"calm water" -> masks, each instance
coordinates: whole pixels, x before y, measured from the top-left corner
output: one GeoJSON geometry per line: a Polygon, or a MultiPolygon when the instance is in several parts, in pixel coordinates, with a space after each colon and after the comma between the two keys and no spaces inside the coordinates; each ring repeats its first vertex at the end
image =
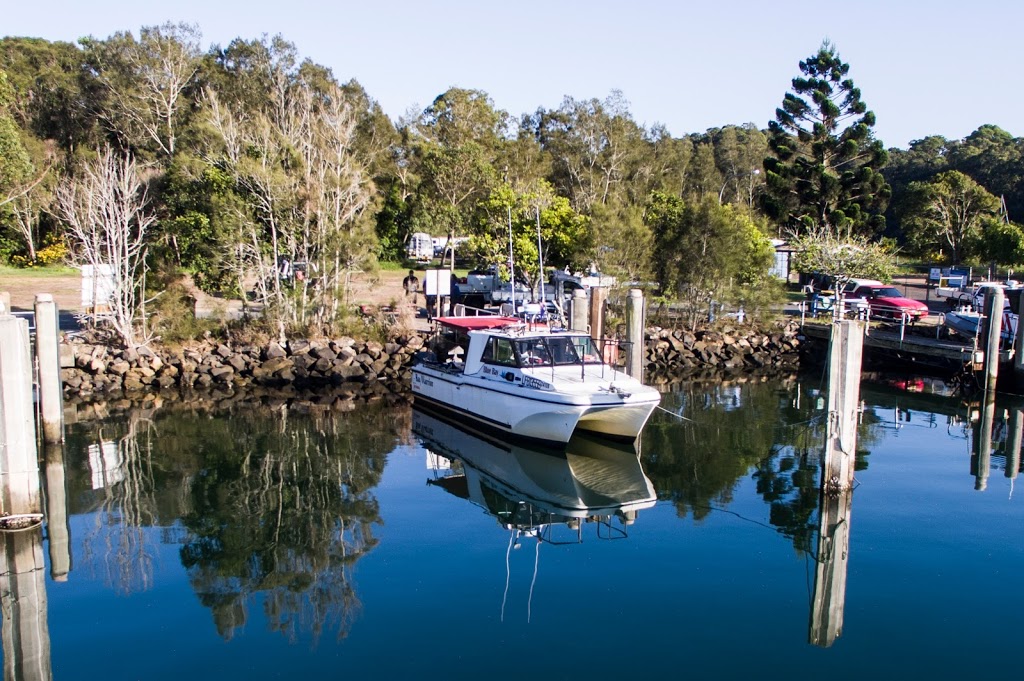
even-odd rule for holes
{"type": "MultiPolygon", "coordinates": [[[[636,450],[580,439],[559,456],[476,438],[406,406],[369,405],[350,412],[249,408],[230,414],[141,412],[72,426],[63,456],[67,538],[58,522],[39,544],[46,571],[17,578],[16,597],[4,592],[4,664],[16,678],[40,678],[50,664],[55,679],[443,678],[458,679],[680,677],[711,674],[719,678],[804,678],[827,672],[831,678],[1019,678],[1024,605],[1019,581],[1024,572],[1024,490],[1013,492],[1020,456],[1007,456],[1021,405],[996,405],[990,456],[981,456],[977,408],[958,400],[906,392],[906,384],[862,387],[865,409],[859,433],[857,483],[847,519],[820,541],[818,483],[824,428],[816,382],[794,381],[685,386],[664,398],[665,412],[656,412],[636,450]],[[815,596],[832,599],[832,620],[811,617],[815,596]],[[848,553],[831,534],[848,532],[848,553]],[[846,587],[828,589],[829,577],[846,587]]],[[[61,505],[57,459],[50,453],[51,504],[61,505]]]]}

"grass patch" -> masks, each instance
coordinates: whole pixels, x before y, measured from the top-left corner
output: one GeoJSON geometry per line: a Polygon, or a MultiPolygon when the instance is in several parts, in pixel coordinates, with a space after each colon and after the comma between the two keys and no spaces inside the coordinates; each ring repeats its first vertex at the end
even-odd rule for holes
{"type": "Polygon", "coordinates": [[[67,266],[59,265],[36,267],[20,268],[7,265],[0,265],[0,276],[6,277],[29,278],[44,278],[62,276],[78,276],[80,272],[79,269],[67,266]]]}

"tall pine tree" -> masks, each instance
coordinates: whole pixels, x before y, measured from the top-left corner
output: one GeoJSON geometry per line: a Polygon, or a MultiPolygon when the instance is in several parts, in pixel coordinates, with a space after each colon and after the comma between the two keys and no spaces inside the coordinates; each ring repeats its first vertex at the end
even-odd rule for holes
{"type": "Polygon", "coordinates": [[[834,45],[825,40],[816,54],[799,64],[802,75],[792,80],[792,92],[786,93],[781,107],[776,112],[776,121],[769,123],[769,152],[764,162],[767,189],[764,200],[765,211],[786,230],[801,234],[813,228],[867,234],[880,233],[884,226],[883,212],[891,192],[880,171],[888,159],[883,144],[872,135],[875,117],[861,100],[861,92],[848,77],[849,65],[841,60],[834,45]]]}

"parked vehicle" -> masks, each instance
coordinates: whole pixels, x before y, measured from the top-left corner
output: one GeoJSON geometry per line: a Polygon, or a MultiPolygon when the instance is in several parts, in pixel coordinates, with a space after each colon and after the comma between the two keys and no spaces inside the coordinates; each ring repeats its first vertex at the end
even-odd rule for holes
{"type": "Polygon", "coordinates": [[[855,298],[863,298],[868,301],[872,317],[894,320],[901,320],[905,314],[912,323],[926,316],[929,312],[928,307],[922,302],[907,298],[896,288],[876,280],[864,279],[851,279],[845,286],[845,292],[855,298]]]}
{"type": "Polygon", "coordinates": [[[425,233],[412,233],[406,245],[406,254],[409,259],[419,262],[430,262],[434,256],[434,248],[432,239],[430,235],[425,233]]]}

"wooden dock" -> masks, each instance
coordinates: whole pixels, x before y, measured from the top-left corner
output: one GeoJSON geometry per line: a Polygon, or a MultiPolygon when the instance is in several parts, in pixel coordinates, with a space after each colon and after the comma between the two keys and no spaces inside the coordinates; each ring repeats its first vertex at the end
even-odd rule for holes
{"type": "MultiPolygon", "coordinates": [[[[892,357],[913,363],[934,365],[965,366],[974,359],[980,360],[980,356],[975,357],[976,347],[971,343],[962,343],[947,339],[937,339],[935,326],[925,326],[920,329],[907,327],[902,335],[899,328],[880,326],[870,326],[864,341],[865,351],[877,351],[892,357]],[[921,332],[926,329],[929,335],[921,332]]],[[[800,329],[806,337],[827,342],[830,337],[832,324],[806,320],[800,329]]],[[[1013,354],[1011,350],[1003,350],[1000,354],[1000,364],[1012,362],[1013,354]]]]}

